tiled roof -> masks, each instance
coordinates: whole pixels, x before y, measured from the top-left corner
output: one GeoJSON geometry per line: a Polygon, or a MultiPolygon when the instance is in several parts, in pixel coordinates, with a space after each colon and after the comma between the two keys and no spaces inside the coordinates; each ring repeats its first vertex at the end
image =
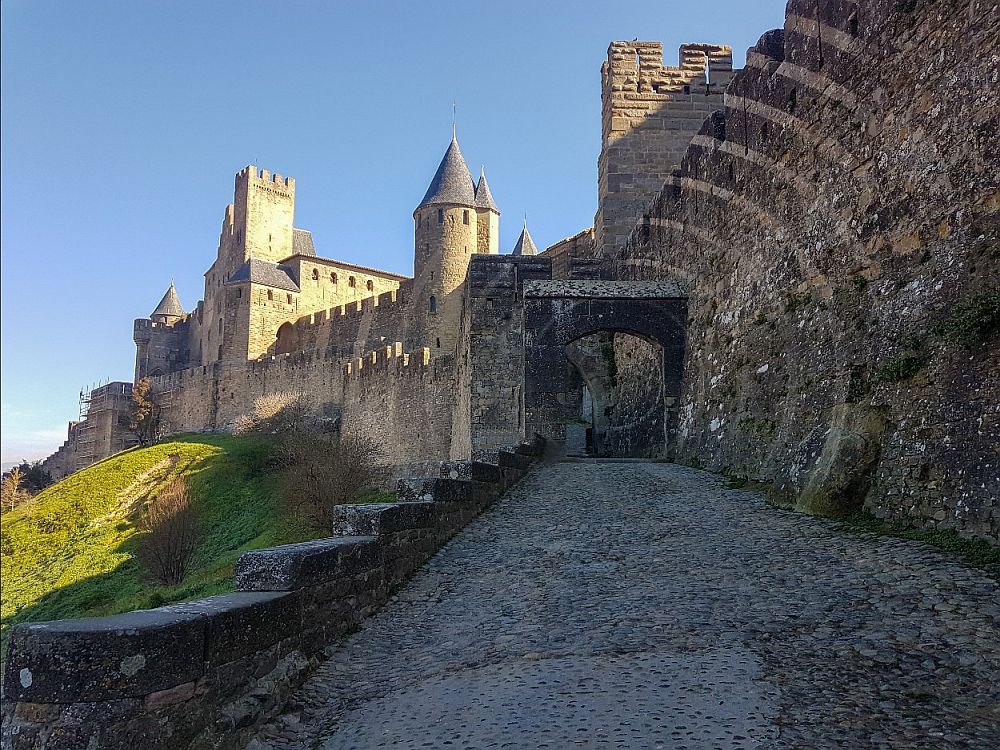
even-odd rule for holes
{"type": "Polygon", "coordinates": [[[525,225],[512,252],[513,256],[521,256],[536,255],[538,252],[537,248],[531,237],[526,225],[525,225]]]}
{"type": "Polygon", "coordinates": [[[476,206],[475,189],[474,182],[465,160],[461,153],[457,140],[453,136],[452,140],[419,206],[435,204],[454,204],[472,206],[476,206]]]}
{"type": "Polygon", "coordinates": [[[293,255],[316,256],[316,252],[311,233],[311,231],[295,228],[293,230],[293,255]]]}
{"type": "Polygon", "coordinates": [[[150,317],[160,315],[182,317],[185,313],[178,297],[174,284],[172,283],[150,317]]]}
{"type": "Polygon", "coordinates": [[[250,258],[232,274],[225,284],[253,283],[274,288],[298,292],[299,288],[289,274],[285,267],[274,262],[256,258],[250,258]]]}
{"type": "Polygon", "coordinates": [[[475,190],[475,203],[478,208],[487,208],[500,213],[495,203],[488,184],[486,178],[484,170],[482,170],[480,178],[475,190]]]}

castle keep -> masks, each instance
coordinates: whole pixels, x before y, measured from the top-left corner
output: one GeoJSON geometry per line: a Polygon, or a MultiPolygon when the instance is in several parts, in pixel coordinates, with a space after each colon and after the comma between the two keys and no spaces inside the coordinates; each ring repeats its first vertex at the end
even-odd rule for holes
{"type": "MultiPolygon", "coordinates": [[[[731,49],[722,45],[686,44],[671,67],[657,42],[613,42],[601,70],[602,113],[595,224],[539,251],[525,227],[512,252],[500,252],[498,208],[483,173],[475,180],[454,137],[414,214],[413,277],[323,258],[306,230],[295,227],[295,180],[250,165],[236,174],[233,203],[225,210],[217,256],[206,273],[204,299],[186,311],[172,286],[148,319],[135,320],[136,378],[150,377],[166,433],[228,429],[258,395],[300,390],[341,420],[342,430],[365,432],[381,442],[398,474],[434,469],[443,460],[487,457],[538,432],[572,451],[663,456],[770,485],[774,501],[816,513],[843,513],[864,506],[882,516],[996,539],[1000,532],[996,337],[962,341],[949,334],[996,292],[998,187],[995,11],[975,26],[956,4],[943,3],[933,29],[923,14],[876,2],[819,4],[792,0],[784,28],[766,33],[748,53],[746,68],[733,72],[731,49]]],[[[78,424],[47,467],[62,475],[90,461],[77,451],[78,424]]],[[[108,452],[127,444],[119,415],[100,422],[108,452]]]]}

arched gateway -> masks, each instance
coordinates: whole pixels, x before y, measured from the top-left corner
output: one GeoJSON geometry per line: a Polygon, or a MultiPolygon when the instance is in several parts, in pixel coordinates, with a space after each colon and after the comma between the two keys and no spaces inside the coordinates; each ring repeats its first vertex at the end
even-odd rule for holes
{"type": "Polygon", "coordinates": [[[524,368],[523,391],[524,431],[529,437],[534,431],[559,442],[566,439],[566,423],[573,420],[574,400],[570,398],[571,382],[566,353],[566,346],[596,332],[627,333],[657,344],[661,357],[665,435],[667,442],[675,427],[683,366],[687,296],[678,284],[669,281],[639,282],[584,280],[539,280],[523,282],[524,368]]]}

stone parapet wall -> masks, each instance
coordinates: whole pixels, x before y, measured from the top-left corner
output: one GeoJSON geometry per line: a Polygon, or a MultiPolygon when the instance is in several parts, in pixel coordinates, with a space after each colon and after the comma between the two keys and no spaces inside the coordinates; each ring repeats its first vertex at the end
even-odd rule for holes
{"type": "Polygon", "coordinates": [[[618,279],[681,279],[690,293],[689,328],[677,449],[681,459],[772,484],[777,501],[815,512],[851,512],[859,503],[880,516],[926,527],[957,529],[964,534],[1000,539],[1000,422],[997,336],[967,346],[950,332],[969,318],[970,301],[995,309],[1000,271],[1000,192],[996,72],[1000,63],[1000,7],[993,3],[868,0],[843,4],[791,0],[784,29],[764,34],[725,93],[725,107],[705,122],[681,163],[642,216],[614,265],[618,279]]]}
{"type": "Polygon", "coordinates": [[[442,478],[403,483],[399,496],[407,502],[379,505],[338,506],[334,526],[337,537],[245,553],[236,564],[236,593],[109,617],[16,625],[11,631],[3,689],[3,741],[5,749],[40,750],[99,747],[103,750],[181,750],[185,748],[241,748],[255,728],[276,714],[292,691],[323,658],[331,655],[343,638],[380,607],[403,582],[457,532],[518,481],[541,455],[545,444],[538,440],[501,455],[501,466],[466,466],[467,481],[442,478]]]}

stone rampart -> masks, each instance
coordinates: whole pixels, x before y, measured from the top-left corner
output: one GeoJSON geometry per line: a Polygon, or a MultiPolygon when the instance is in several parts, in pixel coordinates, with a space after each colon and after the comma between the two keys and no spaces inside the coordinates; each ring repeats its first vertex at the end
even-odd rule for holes
{"type": "Polygon", "coordinates": [[[1000,536],[1000,413],[997,337],[979,327],[980,340],[959,333],[977,316],[995,315],[1000,262],[1000,190],[996,78],[1000,7],[996,3],[791,0],[784,29],[764,34],[725,93],[725,107],[707,121],[614,262],[618,279],[680,278],[688,285],[690,314],[678,447],[681,458],[771,484],[777,501],[819,512],[851,512],[863,504],[879,516],[996,539],[1000,536]]]}
{"type": "Polygon", "coordinates": [[[519,446],[516,453],[501,453],[501,466],[467,466],[468,481],[442,478],[402,484],[399,504],[338,506],[334,526],[337,537],[245,553],[236,564],[235,593],[109,617],[16,625],[11,632],[3,683],[3,747],[33,750],[97,747],[107,750],[180,750],[184,748],[242,748],[254,728],[276,714],[292,691],[321,659],[331,654],[343,638],[380,607],[403,582],[458,531],[522,477],[542,452],[543,442],[519,446]]]}

